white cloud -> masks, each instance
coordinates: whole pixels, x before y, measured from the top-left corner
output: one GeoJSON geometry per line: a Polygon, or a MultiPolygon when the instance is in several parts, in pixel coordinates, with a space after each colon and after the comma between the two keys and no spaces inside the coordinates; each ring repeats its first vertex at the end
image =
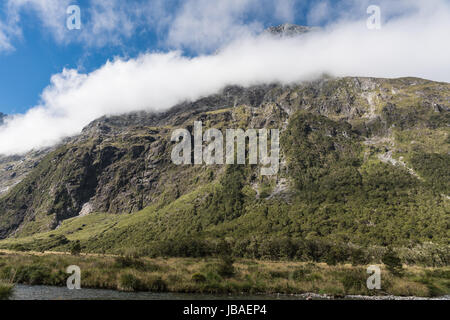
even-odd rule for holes
{"type": "Polygon", "coordinates": [[[5,26],[0,22],[0,52],[4,51],[8,51],[13,49],[13,47],[7,34],[5,26]]]}
{"type": "Polygon", "coordinates": [[[187,48],[196,52],[206,52],[215,50],[220,46],[230,42],[234,39],[244,36],[254,35],[260,32],[264,29],[263,21],[270,21],[273,23],[281,23],[293,21],[295,17],[295,4],[299,1],[293,0],[218,0],[214,1],[208,0],[188,0],[183,2],[183,6],[174,14],[172,20],[168,26],[167,44],[172,47],[179,48],[187,48]]]}
{"type": "MultiPolygon", "coordinates": [[[[82,25],[80,30],[67,30],[66,25],[67,14],[66,10],[69,5],[77,3],[71,0],[6,0],[3,6],[6,15],[10,17],[4,24],[19,31],[26,22],[23,18],[23,13],[31,13],[36,15],[45,32],[49,33],[60,44],[77,43],[87,47],[102,47],[108,45],[119,45],[139,32],[151,30],[156,32],[162,40],[161,45],[176,48],[187,48],[196,52],[212,51],[239,36],[254,34],[262,30],[264,26],[263,21],[274,23],[292,22],[295,17],[295,8],[300,0],[188,0],[184,1],[170,0],[132,0],[128,1],[114,0],[91,0],[80,5],[82,25]]],[[[16,35],[9,32],[4,32],[0,30],[0,41],[5,40],[10,45],[12,40],[16,35]]]]}
{"type": "Polygon", "coordinates": [[[45,30],[50,32],[58,43],[65,44],[72,42],[77,42],[86,46],[103,46],[109,44],[120,44],[122,39],[130,37],[134,32],[139,22],[141,17],[135,6],[119,0],[92,0],[89,6],[81,8],[82,29],[74,31],[66,29],[66,22],[67,17],[66,8],[74,2],[70,0],[8,0],[8,4],[6,8],[9,16],[15,16],[14,23],[18,29],[23,23],[20,16],[24,12],[30,12],[35,13],[42,24],[45,30]]]}
{"type": "Polygon", "coordinates": [[[52,77],[51,85],[43,91],[41,104],[30,110],[24,115],[18,115],[8,120],[7,125],[0,129],[0,154],[18,153],[56,143],[64,137],[76,134],[92,120],[106,114],[117,114],[137,110],[165,110],[177,103],[186,100],[193,100],[217,91],[226,85],[235,84],[244,86],[277,81],[287,83],[308,79],[326,72],[336,76],[358,76],[391,77],[413,76],[442,81],[450,81],[450,43],[446,41],[450,27],[450,5],[444,1],[431,0],[408,14],[390,18],[378,32],[366,29],[365,17],[357,21],[342,22],[324,30],[297,38],[275,39],[267,36],[251,37],[245,36],[234,40],[214,54],[189,58],[176,51],[165,53],[146,53],[135,59],[111,61],[92,73],[84,74],[74,70],[66,70],[52,77]]]}
{"type": "Polygon", "coordinates": [[[23,13],[30,13],[36,15],[45,32],[49,33],[59,44],[77,43],[87,47],[102,47],[106,45],[121,45],[124,39],[128,39],[135,34],[138,28],[151,27],[156,27],[163,22],[167,24],[166,17],[167,9],[164,0],[132,1],[108,0],[92,0],[84,6],[80,5],[82,26],[80,30],[67,30],[66,25],[66,20],[68,16],[66,12],[68,6],[77,3],[71,0],[7,0],[2,7],[8,19],[0,24],[0,49],[7,46],[12,47],[11,40],[17,37],[26,21],[23,20],[23,13]]]}
{"type": "MultiPolygon", "coordinates": [[[[19,30],[24,23],[21,19],[23,12],[33,12],[41,22],[44,30],[50,33],[58,43],[63,44],[74,42],[79,43],[87,47],[101,47],[107,45],[120,45],[126,39],[130,38],[140,29],[154,29],[160,36],[166,39],[161,43],[176,48],[188,48],[197,52],[201,52],[213,50],[237,37],[244,35],[255,34],[263,29],[263,21],[268,19],[276,23],[294,20],[295,6],[296,0],[188,0],[180,2],[157,0],[138,1],[102,0],[92,0],[85,6],[81,6],[82,29],[75,31],[67,30],[65,21],[67,17],[66,8],[74,1],[68,0],[7,0],[5,9],[10,17],[8,24],[19,30]],[[253,16],[250,21],[245,21],[249,16],[253,16]]],[[[0,41],[3,39],[0,32],[0,41]]]]}
{"type": "Polygon", "coordinates": [[[10,18],[8,22],[10,26],[14,25],[16,29],[20,28],[21,18],[21,12],[26,11],[36,13],[38,17],[45,29],[51,31],[57,41],[63,41],[65,37],[65,29],[66,9],[72,1],[70,0],[8,0],[7,3],[6,9],[10,18]]]}
{"type": "Polygon", "coordinates": [[[219,45],[229,41],[241,35],[249,35],[261,30],[264,27],[259,23],[244,23],[244,13],[254,6],[257,0],[221,0],[217,1],[203,0],[187,0],[172,22],[169,31],[167,40],[168,44],[176,47],[187,47],[195,49],[197,51],[202,51],[215,49],[219,45]]]}
{"type": "Polygon", "coordinates": [[[0,52],[5,51],[10,51],[14,50],[14,47],[11,41],[15,38],[20,38],[22,34],[20,29],[18,23],[19,18],[16,12],[10,8],[8,9],[8,3],[4,5],[7,7],[6,11],[7,13],[4,21],[0,20],[0,52]]]}

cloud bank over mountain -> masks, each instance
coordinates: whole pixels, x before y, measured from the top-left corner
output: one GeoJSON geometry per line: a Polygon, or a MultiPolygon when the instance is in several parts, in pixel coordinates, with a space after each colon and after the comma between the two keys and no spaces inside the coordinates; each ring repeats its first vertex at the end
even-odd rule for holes
{"type": "MultiPolygon", "coordinates": [[[[139,110],[162,111],[182,101],[195,99],[216,92],[225,86],[232,84],[245,86],[263,83],[278,82],[285,84],[315,78],[325,73],[336,76],[404,77],[411,76],[440,81],[450,81],[450,44],[447,40],[450,27],[450,6],[447,1],[434,0],[426,2],[412,1],[408,2],[400,1],[381,10],[387,12],[381,30],[369,30],[366,25],[365,9],[357,20],[353,13],[361,10],[342,9],[332,22],[321,30],[293,38],[276,38],[265,34],[255,35],[259,27],[248,33],[242,30],[253,30],[249,25],[236,25],[232,39],[226,38],[223,45],[213,54],[200,54],[194,57],[185,56],[181,50],[171,50],[166,52],[144,53],[134,59],[116,59],[108,62],[99,69],[87,74],[71,69],[66,69],[52,77],[50,84],[42,93],[41,102],[25,114],[10,116],[0,130],[0,154],[20,153],[54,144],[65,137],[79,133],[90,121],[107,114],[117,114],[139,110]]],[[[192,25],[197,28],[207,28],[203,23],[204,15],[190,15],[186,14],[173,28],[173,32],[167,41],[180,45],[208,46],[209,36],[187,39],[183,36],[182,27],[192,25]]],[[[318,21],[326,15],[330,5],[323,1],[309,19],[318,21]]],[[[230,18],[225,25],[239,23],[239,18],[230,18]]],[[[211,37],[216,40],[221,34],[219,26],[211,37]]],[[[289,10],[280,8],[280,16],[288,14],[289,10]]],[[[229,14],[233,17],[237,14],[233,12],[229,14]]],[[[183,12],[191,12],[185,8],[183,12]]]]}

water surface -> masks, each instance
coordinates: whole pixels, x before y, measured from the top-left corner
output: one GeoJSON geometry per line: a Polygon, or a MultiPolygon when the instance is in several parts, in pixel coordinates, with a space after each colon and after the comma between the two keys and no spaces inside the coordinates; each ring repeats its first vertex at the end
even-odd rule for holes
{"type": "MultiPolygon", "coordinates": [[[[12,300],[308,300],[329,299],[329,297],[312,294],[288,295],[279,294],[269,295],[229,295],[207,294],[177,293],[128,292],[124,292],[113,290],[84,288],[77,290],[70,290],[66,287],[18,285],[17,284],[14,289],[12,300]]],[[[430,298],[412,297],[380,296],[348,296],[344,299],[361,300],[367,299],[374,300],[425,300],[430,298]]],[[[450,300],[450,295],[430,299],[443,300],[450,300]]]]}
{"type": "Polygon", "coordinates": [[[82,288],[78,290],[70,290],[66,287],[44,286],[37,286],[23,285],[17,284],[14,289],[12,300],[101,300],[188,300],[221,300],[225,299],[254,300],[282,299],[285,300],[289,299],[300,300],[304,300],[306,297],[285,295],[245,295],[241,296],[204,294],[176,293],[163,293],[141,292],[122,292],[114,290],[94,289],[82,288]]]}

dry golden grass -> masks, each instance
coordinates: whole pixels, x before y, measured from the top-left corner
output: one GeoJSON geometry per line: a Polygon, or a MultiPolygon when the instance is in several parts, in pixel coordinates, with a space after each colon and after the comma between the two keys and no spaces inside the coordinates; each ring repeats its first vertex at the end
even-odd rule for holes
{"type": "Polygon", "coordinates": [[[332,295],[338,297],[348,294],[379,295],[391,294],[402,296],[427,296],[449,294],[449,278],[450,268],[435,268],[405,267],[405,275],[401,278],[395,277],[382,267],[382,290],[367,290],[366,285],[367,275],[365,266],[338,265],[333,267],[323,263],[268,261],[261,261],[245,259],[238,260],[234,263],[235,273],[230,277],[221,277],[217,270],[218,260],[214,258],[137,258],[106,255],[86,255],[74,256],[63,253],[31,253],[3,251],[0,254],[0,278],[7,279],[14,274],[14,281],[22,283],[54,285],[64,286],[68,276],[65,272],[68,265],[77,265],[81,268],[82,287],[105,288],[121,290],[132,290],[211,293],[256,294],[260,293],[271,294],[279,293],[296,294],[309,292],[332,295]]]}

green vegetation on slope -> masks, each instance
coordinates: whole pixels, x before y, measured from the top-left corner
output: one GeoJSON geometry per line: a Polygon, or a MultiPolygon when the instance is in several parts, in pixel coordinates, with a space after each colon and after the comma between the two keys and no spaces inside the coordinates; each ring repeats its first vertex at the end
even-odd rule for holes
{"type": "Polygon", "coordinates": [[[282,141],[291,141],[289,149],[285,151],[289,173],[292,177],[294,193],[288,203],[279,198],[255,198],[247,186],[252,176],[252,168],[241,166],[228,166],[217,181],[213,181],[167,204],[156,204],[132,215],[93,214],[64,221],[57,230],[27,238],[10,239],[0,243],[0,247],[27,250],[70,250],[69,241],[80,240],[83,250],[90,252],[118,252],[136,247],[145,255],[194,256],[206,256],[214,253],[208,243],[213,244],[223,238],[229,238],[233,244],[233,252],[236,256],[260,258],[324,261],[334,260],[338,262],[352,261],[354,255],[360,250],[364,251],[365,261],[380,261],[383,249],[378,248],[390,245],[412,249],[402,257],[405,262],[432,265],[446,265],[449,261],[448,236],[448,199],[443,198],[424,182],[409,173],[404,168],[375,161],[362,162],[361,143],[351,137],[351,128],[317,115],[298,113],[289,124],[282,141]],[[417,253],[424,248],[420,245],[428,242],[432,243],[424,257],[417,253]]]}
{"type": "Polygon", "coordinates": [[[392,80],[361,78],[331,79],[289,87],[274,86],[242,93],[234,98],[235,107],[224,108],[216,99],[208,100],[204,109],[187,108],[168,115],[166,120],[155,127],[146,123],[129,125],[127,117],[118,117],[92,126],[93,133],[72,142],[49,154],[26,179],[0,200],[0,236],[10,236],[0,242],[0,247],[21,250],[70,250],[78,240],[82,251],[116,253],[133,248],[148,256],[214,256],[216,244],[225,238],[230,242],[234,257],[285,259],[334,263],[381,261],[386,246],[396,247],[403,262],[439,266],[449,264],[449,170],[448,85],[413,78],[392,80]],[[260,177],[258,166],[174,166],[170,160],[170,129],[176,127],[191,128],[195,119],[221,129],[243,127],[283,128],[281,135],[282,167],[277,177],[260,177]],[[95,209],[86,216],[77,216],[87,203],[95,209]]]}

